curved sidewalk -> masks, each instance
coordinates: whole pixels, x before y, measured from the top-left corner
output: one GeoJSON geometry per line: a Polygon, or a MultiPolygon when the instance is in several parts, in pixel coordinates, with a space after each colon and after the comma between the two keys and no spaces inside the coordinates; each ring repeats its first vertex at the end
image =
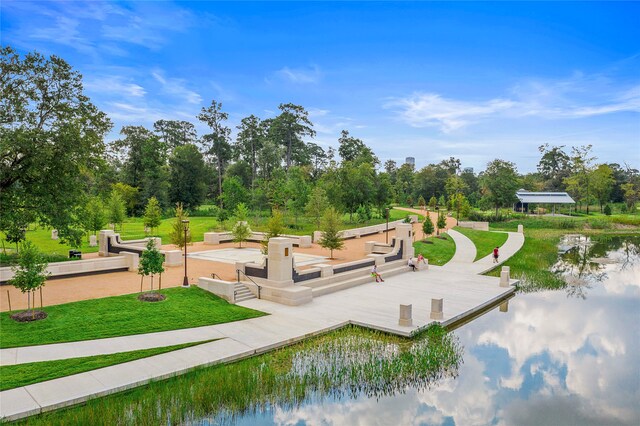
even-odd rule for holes
{"type": "MultiPolygon", "coordinates": [[[[507,240],[500,248],[500,255],[498,263],[494,263],[492,253],[474,262],[477,253],[475,245],[468,237],[457,231],[451,229],[448,232],[456,244],[456,251],[454,257],[447,263],[442,268],[464,273],[475,274],[482,274],[502,264],[520,250],[524,244],[525,239],[524,234],[515,232],[507,232],[508,236],[507,240]]],[[[501,231],[486,231],[489,232],[503,232],[501,231]]]]}

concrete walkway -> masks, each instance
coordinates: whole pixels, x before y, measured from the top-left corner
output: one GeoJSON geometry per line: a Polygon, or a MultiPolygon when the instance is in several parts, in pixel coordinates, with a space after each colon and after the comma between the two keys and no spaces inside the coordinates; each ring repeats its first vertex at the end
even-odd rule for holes
{"type": "MultiPolygon", "coordinates": [[[[456,244],[456,251],[452,259],[442,267],[443,268],[468,274],[482,274],[494,268],[499,266],[520,250],[524,244],[524,234],[515,232],[507,232],[508,236],[507,241],[499,248],[499,262],[494,264],[492,253],[474,262],[477,252],[474,244],[468,237],[457,231],[451,229],[448,232],[456,244]]],[[[501,231],[486,231],[489,232],[503,232],[501,231]]]]}
{"type": "MultiPolygon", "coordinates": [[[[213,342],[113,366],[0,392],[0,418],[10,420],[64,407],[182,373],[197,367],[227,362],[251,356],[338,328],[350,323],[407,336],[433,322],[429,317],[432,298],[444,298],[443,319],[439,322],[446,326],[462,318],[467,317],[507,297],[515,291],[514,287],[500,287],[498,278],[477,275],[478,271],[494,266],[482,259],[477,262],[451,262],[443,267],[432,266],[427,270],[405,273],[387,278],[383,284],[369,283],[313,299],[311,303],[300,306],[286,306],[255,298],[239,304],[244,306],[266,312],[271,315],[235,322],[181,330],[105,339],[0,350],[0,364],[6,365],[98,355],[212,339],[220,339],[213,342]],[[399,304],[412,304],[413,326],[407,327],[398,325],[399,304]]],[[[511,234],[502,249],[503,261],[518,250],[524,241],[522,234],[511,234]]],[[[469,259],[471,247],[459,237],[460,233],[454,231],[457,247],[466,247],[467,253],[458,258],[469,259]]]]}

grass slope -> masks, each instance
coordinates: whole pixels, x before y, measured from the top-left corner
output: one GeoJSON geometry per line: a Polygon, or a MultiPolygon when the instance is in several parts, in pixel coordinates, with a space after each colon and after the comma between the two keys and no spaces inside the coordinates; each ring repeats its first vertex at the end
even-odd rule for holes
{"type": "Polygon", "coordinates": [[[48,315],[46,319],[30,323],[19,323],[12,320],[7,312],[0,314],[0,326],[2,333],[0,347],[5,348],[85,340],[163,331],[211,325],[262,316],[264,313],[228,303],[224,300],[197,287],[186,288],[172,288],[161,291],[168,297],[164,301],[151,303],[137,300],[138,294],[134,294],[83,301],[47,307],[45,309],[48,315]]]}
{"type": "Polygon", "coordinates": [[[477,251],[475,261],[476,261],[492,253],[494,248],[502,246],[508,240],[508,234],[499,232],[500,233],[483,231],[465,228],[457,227],[454,229],[471,239],[475,246],[477,251]]]}
{"type": "Polygon", "coordinates": [[[455,253],[455,243],[451,237],[446,233],[442,233],[443,239],[434,236],[429,237],[425,240],[418,241],[413,244],[416,256],[421,253],[427,260],[428,258],[430,264],[439,266],[443,265],[451,260],[455,253]]]}
{"type": "Polygon", "coordinates": [[[52,361],[38,362],[4,366],[0,367],[0,391],[6,390],[46,381],[131,361],[165,353],[209,342],[204,341],[133,351],[112,354],[52,361]]]}

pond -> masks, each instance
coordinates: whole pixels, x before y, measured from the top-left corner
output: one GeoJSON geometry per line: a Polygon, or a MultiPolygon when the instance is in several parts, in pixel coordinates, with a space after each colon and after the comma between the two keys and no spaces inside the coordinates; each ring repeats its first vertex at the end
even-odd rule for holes
{"type": "MultiPolygon", "coordinates": [[[[578,235],[565,236],[559,247],[559,257],[552,269],[569,283],[563,290],[519,294],[500,309],[495,309],[452,332],[461,348],[462,360],[445,374],[440,374],[427,384],[404,383],[383,394],[356,389],[352,392],[317,392],[294,404],[268,404],[248,414],[228,413],[205,419],[197,419],[191,424],[284,425],[492,425],[496,424],[519,425],[636,425],[640,424],[640,236],[591,238],[578,235]]],[[[394,346],[366,348],[384,357],[393,355],[394,346]]],[[[294,358],[293,369],[309,368],[309,360],[299,354],[294,358]]],[[[332,362],[315,353],[311,363],[321,368],[332,362]]]]}

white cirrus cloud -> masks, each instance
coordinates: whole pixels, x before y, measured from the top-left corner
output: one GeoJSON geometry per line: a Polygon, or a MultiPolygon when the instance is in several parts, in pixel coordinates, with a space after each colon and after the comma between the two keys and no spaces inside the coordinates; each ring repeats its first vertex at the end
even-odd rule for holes
{"type": "Polygon", "coordinates": [[[186,80],[178,78],[173,78],[165,77],[164,72],[156,69],[151,72],[152,77],[160,84],[163,92],[169,95],[184,99],[187,102],[191,104],[198,104],[202,103],[202,96],[196,92],[187,88],[187,84],[186,80]]]}
{"type": "Polygon", "coordinates": [[[600,74],[588,75],[576,73],[569,78],[561,80],[531,80],[520,82],[509,91],[509,96],[503,96],[485,100],[469,100],[448,98],[440,94],[431,92],[416,92],[407,96],[392,98],[384,104],[384,108],[394,111],[399,119],[416,128],[427,127],[436,127],[445,134],[479,122],[497,118],[508,119],[535,117],[546,119],[576,119],[625,112],[640,113],[640,84],[628,85],[624,87],[616,86],[612,80],[600,74]]]}
{"type": "Polygon", "coordinates": [[[275,72],[276,76],[280,78],[295,84],[317,84],[321,79],[323,74],[322,73],[318,66],[314,66],[305,68],[291,68],[286,66],[275,72]]]}

